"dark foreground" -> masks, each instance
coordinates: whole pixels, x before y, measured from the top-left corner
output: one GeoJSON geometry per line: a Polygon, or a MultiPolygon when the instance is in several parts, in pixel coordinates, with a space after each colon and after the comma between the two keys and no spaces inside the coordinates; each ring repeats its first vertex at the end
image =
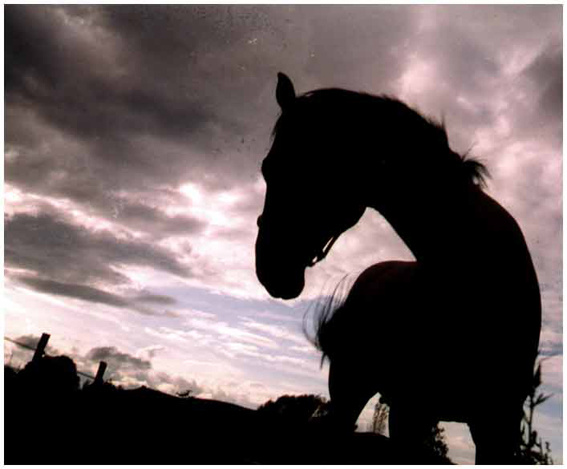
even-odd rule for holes
{"type": "Polygon", "coordinates": [[[80,391],[63,392],[36,385],[32,387],[17,381],[15,374],[5,374],[5,464],[409,464],[413,463],[430,464],[441,463],[433,456],[412,454],[394,448],[388,438],[370,433],[357,433],[345,435],[334,435],[322,425],[291,425],[272,416],[268,417],[254,410],[223,402],[196,398],[179,398],[146,388],[126,390],[107,385],[91,386],[80,391]]]}

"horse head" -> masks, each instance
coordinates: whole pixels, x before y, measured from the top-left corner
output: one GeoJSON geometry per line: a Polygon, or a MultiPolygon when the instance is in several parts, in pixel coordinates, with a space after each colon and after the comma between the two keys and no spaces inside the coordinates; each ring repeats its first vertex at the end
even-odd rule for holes
{"type": "Polygon", "coordinates": [[[263,211],[258,220],[258,234],[256,244],[256,272],[259,280],[273,297],[288,299],[297,297],[303,291],[305,270],[324,258],[337,238],[359,220],[365,209],[356,194],[356,188],[339,156],[346,157],[332,136],[340,129],[334,129],[329,113],[305,96],[296,96],[292,81],[280,72],[275,96],[281,109],[281,114],[275,126],[273,144],[262,164],[262,173],[267,186],[263,211]]]}

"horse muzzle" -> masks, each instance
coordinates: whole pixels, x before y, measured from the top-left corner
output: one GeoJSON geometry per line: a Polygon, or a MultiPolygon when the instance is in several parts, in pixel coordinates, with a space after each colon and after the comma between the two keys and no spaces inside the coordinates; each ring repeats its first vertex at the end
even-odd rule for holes
{"type": "Polygon", "coordinates": [[[271,249],[267,249],[268,240],[259,235],[256,244],[256,273],[257,277],[260,282],[272,297],[286,300],[295,298],[299,296],[303,290],[305,285],[305,273],[306,263],[301,261],[294,253],[289,253],[284,250],[275,250],[270,242],[271,249]]]}
{"type": "Polygon", "coordinates": [[[261,274],[257,274],[261,283],[272,297],[287,300],[296,298],[300,295],[304,288],[305,283],[304,279],[304,275],[299,276],[282,278],[275,281],[271,280],[267,281],[262,279],[261,274]]]}

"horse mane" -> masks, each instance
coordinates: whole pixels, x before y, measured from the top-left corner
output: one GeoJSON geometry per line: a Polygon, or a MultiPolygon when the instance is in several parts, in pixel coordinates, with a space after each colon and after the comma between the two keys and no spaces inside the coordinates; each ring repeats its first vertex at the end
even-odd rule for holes
{"type": "Polygon", "coordinates": [[[490,173],[486,165],[480,160],[474,157],[469,156],[469,150],[462,155],[459,155],[461,159],[463,171],[466,176],[470,180],[476,185],[482,188],[485,188],[487,184],[487,181],[490,177],[490,173]]]}
{"type": "Polygon", "coordinates": [[[332,294],[320,300],[316,303],[312,318],[314,329],[314,336],[309,333],[306,326],[306,321],[309,314],[308,310],[304,317],[303,332],[310,343],[318,350],[322,353],[320,365],[322,367],[326,359],[329,359],[337,345],[337,338],[341,335],[335,333],[335,329],[336,320],[332,322],[333,318],[342,317],[344,313],[339,313],[345,311],[345,307],[348,289],[345,284],[347,277],[346,275],[336,286],[332,294]]]}
{"type": "Polygon", "coordinates": [[[440,122],[433,118],[422,114],[398,99],[389,95],[374,95],[363,92],[358,92],[337,88],[325,88],[307,92],[298,96],[289,110],[281,113],[274,126],[271,134],[273,139],[287,127],[290,121],[301,117],[302,113],[311,113],[308,125],[320,125],[321,118],[328,116],[330,111],[337,109],[351,109],[353,105],[363,106],[370,104],[382,105],[395,114],[404,116],[420,126],[420,130],[431,135],[447,149],[447,154],[451,155],[452,166],[457,169],[457,174],[466,181],[482,188],[486,187],[487,180],[490,176],[489,170],[483,162],[477,158],[470,155],[470,149],[463,154],[456,153],[450,149],[447,132],[444,121],[440,122]]]}

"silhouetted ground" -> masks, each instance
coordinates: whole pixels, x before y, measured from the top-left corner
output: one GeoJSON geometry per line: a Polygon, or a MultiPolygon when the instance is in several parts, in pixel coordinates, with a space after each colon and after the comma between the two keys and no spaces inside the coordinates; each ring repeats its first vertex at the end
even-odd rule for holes
{"type": "Polygon", "coordinates": [[[232,404],[213,400],[176,397],[143,387],[132,390],[124,390],[110,385],[92,386],[80,390],[67,361],[51,366],[50,375],[45,373],[45,361],[40,372],[29,365],[18,373],[5,367],[5,464],[348,464],[439,463],[434,458],[414,455],[394,450],[388,438],[370,433],[358,433],[339,436],[333,435],[321,425],[290,425],[280,419],[263,415],[259,412],[232,404]]]}

